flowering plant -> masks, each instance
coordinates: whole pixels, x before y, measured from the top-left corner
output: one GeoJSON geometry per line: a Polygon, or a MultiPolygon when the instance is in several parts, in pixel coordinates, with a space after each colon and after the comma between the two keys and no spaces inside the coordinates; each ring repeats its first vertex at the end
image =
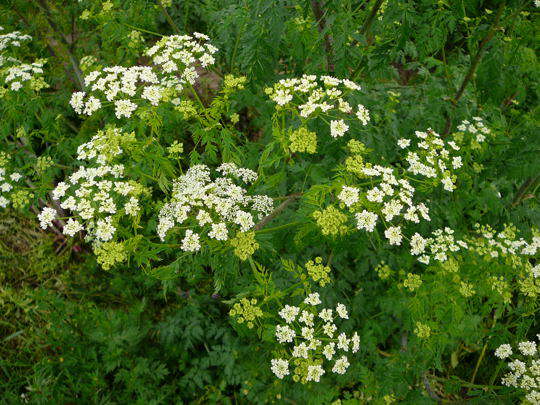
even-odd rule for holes
{"type": "Polygon", "coordinates": [[[376,404],[449,402],[538,403],[537,342],[540,287],[538,208],[537,64],[533,31],[534,5],[514,0],[490,3],[355,1],[254,1],[84,0],[67,2],[11,0],[0,4],[0,212],[0,307],[2,311],[0,389],[5,403],[133,402],[150,403],[357,403],[376,404]],[[504,376],[504,361],[516,352],[504,376]],[[520,342],[516,350],[505,342],[520,342]]]}

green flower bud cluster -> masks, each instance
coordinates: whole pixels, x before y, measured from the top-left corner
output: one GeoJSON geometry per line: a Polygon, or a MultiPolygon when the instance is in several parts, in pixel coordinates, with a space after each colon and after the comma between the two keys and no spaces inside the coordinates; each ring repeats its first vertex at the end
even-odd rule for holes
{"type": "Polygon", "coordinates": [[[187,120],[198,115],[197,109],[196,108],[194,104],[191,100],[182,100],[175,108],[178,112],[182,113],[184,119],[187,120]]]}
{"type": "Polygon", "coordinates": [[[393,272],[391,268],[383,261],[376,266],[375,270],[380,278],[384,280],[388,279],[392,274],[393,272]]]}
{"type": "Polygon", "coordinates": [[[236,322],[240,324],[245,323],[248,328],[251,329],[254,327],[254,322],[258,318],[263,316],[262,310],[256,305],[258,300],[254,299],[249,300],[245,298],[242,298],[239,303],[235,303],[229,313],[230,316],[235,318],[236,322]]]}
{"type": "Polygon", "coordinates": [[[416,274],[410,273],[408,273],[406,278],[403,282],[403,287],[407,288],[410,292],[412,292],[417,289],[422,285],[422,281],[420,276],[416,274]]]}
{"type": "Polygon", "coordinates": [[[255,240],[255,232],[239,232],[234,238],[229,241],[234,250],[235,255],[244,261],[253,255],[255,251],[259,248],[259,244],[255,240]]]}
{"type": "Polygon", "coordinates": [[[329,266],[323,266],[321,257],[316,257],[314,261],[310,260],[304,265],[310,277],[322,287],[331,282],[330,276],[329,275],[331,270],[329,266]]]}
{"type": "Polygon", "coordinates": [[[236,76],[229,74],[224,77],[223,90],[224,93],[229,93],[233,91],[238,89],[239,90],[243,89],[247,80],[248,79],[244,76],[236,76]]]}
{"type": "Polygon", "coordinates": [[[289,147],[292,153],[299,152],[303,152],[307,153],[312,154],[316,153],[317,147],[317,136],[315,132],[309,131],[306,127],[301,127],[296,130],[290,133],[289,137],[290,143],[289,147]]]}
{"type": "Polygon", "coordinates": [[[315,211],[313,215],[318,225],[321,229],[322,235],[330,235],[334,236],[343,235],[348,232],[348,228],[346,224],[348,220],[347,216],[332,206],[330,206],[322,210],[315,211]]]}
{"type": "Polygon", "coordinates": [[[50,156],[40,156],[39,158],[38,156],[35,166],[35,170],[37,174],[42,174],[48,169],[54,165],[54,162],[50,156]]]}
{"type": "Polygon", "coordinates": [[[11,200],[13,207],[17,209],[21,209],[28,205],[29,204],[31,199],[33,198],[34,194],[26,190],[15,190],[11,195],[11,200]]]}
{"type": "Polygon", "coordinates": [[[183,145],[182,143],[178,141],[174,141],[167,149],[169,156],[175,156],[179,155],[183,153],[183,145]]]}
{"type": "Polygon", "coordinates": [[[416,326],[414,330],[414,333],[421,339],[426,339],[430,337],[431,335],[431,328],[427,325],[420,322],[416,322],[416,326]]]}
{"type": "Polygon", "coordinates": [[[124,244],[119,242],[111,241],[94,245],[94,251],[96,258],[98,262],[104,270],[108,270],[115,265],[124,261],[127,260],[127,256],[124,244]]]}

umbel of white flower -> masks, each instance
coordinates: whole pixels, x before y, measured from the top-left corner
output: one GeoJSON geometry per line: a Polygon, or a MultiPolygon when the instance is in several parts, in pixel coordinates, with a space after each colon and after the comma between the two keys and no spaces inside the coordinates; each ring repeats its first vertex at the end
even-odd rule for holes
{"type": "Polygon", "coordinates": [[[114,104],[116,118],[130,118],[135,111],[144,104],[156,106],[165,99],[170,100],[178,100],[174,97],[187,86],[193,85],[199,76],[196,67],[200,66],[205,68],[215,63],[213,55],[218,49],[210,44],[208,36],[195,32],[193,36],[185,35],[175,35],[164,37],[153,46],[145,51],[145,55],[151,57],[154,66],[135,66],[131,67],[113,66],[90,72],[83,80],[88,91],[74,92],[69,103],[77,113],[90,116],[108,102],[114,104]]]}
{"type": "Polygon", "coordinates": [[[338,303],[335,308],[320,308],[322,303],[319,294],[315,292],[307,295],[303,302],[297,306],[285,305],[278,313],[285,323],[281,325],[276,325],[275,336],[276,340],[282,347],[279,351],[282,357],[271,359],[270,368],[277,378],[282,379],[293,372],[293,381],[305,383],[312,381],[319,382],[321,377],[326,373],[344,374],[349,367],[348,354],[358,352],[360,345],[360,338],[356,332],[349,337],[344,332],[340,332],[336,324],[337,320],[345,320],[350,317],[344,304],[338,303]],[[283,357],[284,351],[288,355],[283,357]]]}
{"type": "MultiPolygon", "coordinates": [[[[52,199],[58,201],[61,208],[72,213],[73,217],[68,219],[63,229],[63,233],[68,236],[72,236],[81,231],[86,231],[88,239],[98,242],[108,242],[114,238],[118,224],[124,216],[133,218],[138,215],[140,209],[139,200],[143,188],[134,181],[126,180],[124,176],[125,167],[121,164],[116,164],[112,161],[123,153],[122,146],[134,140],[134,135],[126,133],[114,127],[110,127],[103,131],[99,131],[90,141],[79,146],[77,159],[88,166],[81,166],[67,178],[58,184],[52,192],[52,199]]],[[[45,207],[39,217],[41,226],[45,228],[51,224],[57,213],[53,208],[45,207]]]]}
{"type": "MultiPolygon", "coordinates": [[[[123,179],[124,166],[119,164],[113,166],[105,165],[87,168],[81,167],[69,177],[68,181],[58,183],[52,194],[54,199],[60,202],[60,207],[73,213],[77,217],[69,219],[63,230],[64,235],[72,236],[79,231],[86,230],[90,238],[104,242],[112,240],[116,231],[115,222],[122,216],[136,216],[140,208],[138,196],[139,188],[132,183],[123,179]]],[[[50,225],[54,215],[51,219],[52,212],[57,213],[54,209],[45,207],[40,223],[50,225]]]]}
{"type": "MultiPolygon", "coordinates": [[[[426,131],[415,131],[415,138],[411,139],[402,138],[398,140],[398,146],[402,149],[407,150],[406,160],[409,165],[407,169],[410,173],[433,179],[437,184],[440,183],[446,191],[452,192],[456,187],[456,181],[459,171],[463,165],[463,159],[460,153],[461,148],[455,140],[445,140],[440,135],[430,128],[426,131]]],[[[466,120],[461,123],[458,127],[459,131],[467,133],[475,137],[476,142],[481,143],[486,139],[485,135],[491,132],[484,124],[480,117],[474,117],[473,123],[466,120]]]]}
{"type": "MultiPolygon", "coordinates": [[[[366,231],[370,233],[374,231],[378,221],[382,219],[384,223],[389,225],[394,221],[419,223],[421,219],[430,222],[429,209],[424,203],[415,204],[413,200],[415,189],[406,179],[399,177],[394,168],[377,165],[367,166],[361,169],[363,175],[372,179],[370,188],[366,189],[352,186],[343,186],[337,197],[355,217],[357,229],[366,231]]],[[[400,245],[403,238],[401,225],[387,226],[384,234],[391,245],[400,245]]]]}
{"type": "Polygon", "coordinates": [[[246,189],[234,182],[240,182],[247,184],[253,183],[257,178],[257,174],[251,170],[237,167],[234,163],[224,163],[215,170],[220,174],[212,180],[210,168],[204,165],[197,165],[192,167],[182,176],[174,181],[171,200],[164,204],[159,213],[157,233],[163,241],[175,226],[185,229],[181,247],[183,251],[192,252],[200,250],[201,246],[201,236],[221,241],[229,240],[231,232],[245,232],[253,228],[256,220],[262,218],[273,210],[273,200],[265,195],[249,195],[246,189]]]}
{"type": "MultiPolygon", "coordinates": [[[[479,235],[461,240],[455,238],[454,232],[451,228],[447,227],[433,231],[431,237],[424,238],[421,234],[416,233],[411,237],[410,244],[411,247],[410,252],[413,256],[418,256],[418,261],[426,265],[434,260],[438,262],[445,262],[451,254],[463,250],[473,252],[477,252],[484,256],[495,258],[506,255],[512,255],[526,259],[529,256],[534,256],[540,247],[540,237],[536,236],[529,242],[522,238],[517,239],[513,233],[509,229],[499,232],[495,232],[488,226],[481,227],[477,224],[479,235]]],[[[536,276],[534,271],[531,270],[531,276],[535,278],[540,276],[536,276]]]]}
{"type": "MultiPolygon", "coordinates": [[[[4,76],[5,85],[12,91],[16,92],[24,87],[25,82],[30,82],[33,89],[38,90],[47,86],[41,77],[45,60],[37,60],[32,63],[25,63],[16,58],[11,56],[9,52],[11,48],[19,48],[23,43],[31,40],[33,38],[29,35],[25,35],[18,31],[14,31],[6,34],[0,35],[0,69],[0,76],[4,76]]],[[[0,27],[0,31],[2,31],[3,27],[0,27]]]]}
{"type": "Polygon", "coordinates": [[[12,201],[12,195],[15,191],[23,176],[20,173],[16,172],[9,173],[5,167],[0,166],[0,208],[6,208],[12,201]]]}
{"type": "Polygon", "coordinates": [[[278,112],[285,109],[301,117],[302,121],[321,114],[330,120],[330,135],[334,138],[343,137],[350,127],[345,120],[349,119],[358,120],[364,127],[370,120],[369,112],[362,104],[352,105],[349,96],[354,92],[358,92],[362,89],[358,84],[347,79],[340,79],[330,76],[303,75],[299,78],[282,79],[271,87],[264,90],[276,104],[278,112]]]}
{"type": "MultiPolygon", "coordinates": [[[[495,351],[495,356],[501,359],[506,359],[512,356],[517,357],[510,361],[507,365],[510,371],[504,375],[501,381],[503,385],[520,389],[525,392],[525,400],[532,405],[540,405],[540,353],[538,345],[535,341],[523,341],[518,344],[517,351],[514,353],[510,344],[501,344],[495,351]]],[[[540,333],[536,337],[540,342],[540,333]]]]}

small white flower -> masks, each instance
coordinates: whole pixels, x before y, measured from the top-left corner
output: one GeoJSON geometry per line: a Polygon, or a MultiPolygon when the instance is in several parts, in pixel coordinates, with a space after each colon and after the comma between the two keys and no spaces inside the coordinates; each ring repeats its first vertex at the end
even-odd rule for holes
{"type": "Polygon", "coordinates": [[[224,241],[228,239],[228,231],[225,223],[218,223],[216,224],[211,224],[212,228],[210,232],[208,234],[209,237],[218,240],[224,241]]]}
{"type": "Polygon", "coordinates": [[[526,342],[521,342],[517,345],[520,351],[523,355],[530,356],[534,356],[537,352],[537,347],[535,342],[531,341],[524,341],[526,342]]]}
{"type": "Polygon", "coordinates": [[[331,136],[335,138],[343,136],[347,131],[349,127],[345,122],[344,120],[332,120],[330,124],[331,136]]]}
{"type": "Polygon", "coordinates": [[[335,348],[335,343],[333,342],[331,342],[324,347],[322,352],[324,356],[325,356],[327,360],[332,360],[334,354],[336,353],[335,348]]]}
{"type": "Polygon", "coordinates": [[[123,117],[130,118],[133,112],[137,109],[137,105],[132,102],[129,100],[118,100],[114,102],[115,108],[115,113],[116,117],[120,119],[121,118],[123,117]]]}
{"type": "Polygon", "coordinates": [[[344,186],[343,185],[342,190],[338,196],[338,199],[344,203],[347,207],[349,207],[355,203],[358,202],[359,198],[359,191],[357,188],[353,187],[344,186]]]}
{"type": "Polygon", "coordinates": [[[344,374],[349,366],[350,364],[346,356],[342,356],[340,359],[336,360],[336,361],[331,371],[337,374],[344,374]]]}
{"type": "Polygon", "coordinates": [[[124,205],[124,209],[127,215],[135,216],[139,211],[140,210],[139,203],[138,199],[134,197],[130,197],[129,201],[124,205]]]}
{"type": "Polygon", "coordinates": [[[502,344],[497,348],[495,352],[495,356],[501,359],[504,359],[508,357],[513,354],[511,346],[508,344],[502,344]]]}
{"type": "Polygon", "coordinates": [[[304,310],[305,311],[302,311],[300,316],[298,320],[300,321],[298,322],[302,322],[308,326],[312,327],[314,324],[313,319],[314,321],[314,316],[313,314],[309,312],[304,310]]]}
{"type": "Polygon", "coordinates": [[[289,323],[293,322],[298,314],[299,314],[300,310],[299,308],[295,306],[285,305],[285,306],[279,313],[280,316],[288,323],[289,323]]]}
{"type": "Polygon", "coordinates": [[[11,180],[17,182],[22,178],[22,175],[20,173],[16,173],[16,172],[10,175],[11,180]]]}
{"type": "Polygon", "coordinates": [[[321,302],[320,298],[319,293],[311,293],[305,298],[304,303],[309,305],[313,305],[314,306],[320,304],[321,302]]]}
{"type": "Polygon", "coordinates": [[[354,214],[357,221],[357,229],[364,229],[368,232],[373,232],[375,228],[378,216],[378,215],[367,210],[363,210],[362,212],[354,214]]]}
{"type": "Polygon", "coordinates": [[[272,359],[271,362],[271,371],[275,374],[277,378],[282,379],[286,376],[290,374],[289,369],[289,363],[287,360],[281,359],[272,359]]]}
{"type": "Polygon", "coordinates": [[[308,366],[308,369],[306,377],[306,381],[313,381],[318,382],[320,381],[320,377],[325,373],[324,369],[319,365],[312,366],[308,366]]]}
{"type": "Polygon", "coordinates": [[[350,338],[349,340],[344,333],[340,333],[342,334],[338,335],[338,341],[337,345],[338,349],[342,349],[342,350],[346,351],[350,350],[349,349],[350,338]]]}
{"type": "Polygon", "coordinates": [[[73,220],[71,217],[67,222],[63,229],[63,232],[65,235],[73,237],[76,233],[84,229],[82,225],[76,220],[73,220]]]}
{"type": "Polygon", "coordinates": [[[358,110],[356,114],[358,119],[359,119],[365,127],[370,120],[370,118],[369,111],[361,104],[358,105],[358,110]]]}
{"type": "Polygon", "coordinates": [[[360,345],[360,338],[356,331],[354,333],[351,339],[351,349],[352,353],[356,353],[359,349],[360,345]]]}
{"type": "Polygon", "coordinates": [[[343,319],[349,319],[347,309],[344,304],[338,303],[336,309],[337,314],[343,319]]]}
{"type": "Polygon", "coordinates": [[[324,309],[320,311],[319,316],[319,317],[327,322],[331,322],[333,319],[333,313],[332,309],[324,309]]]}
{"type": "Polygon", "coordinates": [[[393,245],[400,245],[403,237],[400,226],[392,226],[385,230],[384,234],[387,239],[388,239],[390,244],[393,245]]]}
{"type": "Polygon", "coordinates": [[[397,143],[398,143],[399,148],[404,149],[411,145],[411,141],[410,139],[400,138],[397,143]]]}
{"type": "Polygon", "coordinates": [[[190,252],[194,252],[200,250],[201,246],[199,240],[200,239],[199,235],[193,232],[192,230],[188,229],[186,231],[184,239],[182,241],[181,249],[184,251],[190,252]]]}
{"type": "Polygon", "coordinates": [[[47,227],[52,226],[52,222],[56,217],[57,213],[55,209],[48,207],[44,207],[40,214],[39,213],[38,218],[40,222],[40,226],[42,229],[46,229],[47,227]]]}
{"type": "Polygon", "coordinates": [[[277,339],[278,342],[281,343],[292,342],[294,338],[296,335],[295,331],[288,326],[287,325],[281,326],[283,325],[279,325],[276,327],[276,331],[275,335],[277,339]]]}
{"type": "Polygon", "coordinates": [[[292,356],[297,358],[301,358],[308,359],[308,346],[303,342],[293,347],[292,356]]]}
{"type": "Polygon", "coordinates": [[[2,183],[4,184],[0,185],[0,191],[5,192],[9,192],[14,187],[11,184],[7,183],[2,183]]]}
{"type": "Polygon", "coordinates": [[[334,334],[337,329],[336,325],[330,322],[328,322],[323,325],[323,330],[324,334],[331,338],[332,338],[334,334]]]}

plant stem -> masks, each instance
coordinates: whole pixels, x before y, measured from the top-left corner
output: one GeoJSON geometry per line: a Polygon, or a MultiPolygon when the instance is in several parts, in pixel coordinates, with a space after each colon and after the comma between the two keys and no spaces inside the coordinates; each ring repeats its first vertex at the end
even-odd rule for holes
{"type": "MultiPolygon", "coordinates": [[[[496,16],[487,33],[480,43],[476,54],[472,61],[468,71],[463,80],[459,88],[451,101],[452,103],[452,111],[456,108],[458,103],[464,92],[466,87],[473,78],[482,57],[486,50],[486,45],[490,42],[499,26],[500,19],[506,3],[504,0],[499,6],[496,16]]],[[[452,113],[450,112],[447,116],[445,127],[443,134],[447,135],[450,131],[452,124],[452,113]]]]}
{"type": "Polygon", "coordinates": [[[482,351],[476,364],[471,379],[470,383],[473,384],[474,384],[475,379],[480,365],[485,355],[486,349],[487,349],[487,345],[486,343],[483,347],[482,351]]]}
{"type": "Polygon", "coordinates": [[[271,221],[289,205],[297,198],[301,196],[303,194],[301,193],[295,193],[290,195],[289,195],[287,199],[280,204],[275,210],[265,217],[256,225],[254,229],[256,230],[260,230],[261,229],[271,221]]]}
{"type": "Polygon", "coordinates": [[[38,0],[37,2],[39,7],[43,10],[46,19],[50,27],[64,45],[65,51],[71,64],[76,77],[80,86],[80,90],[84,89],[84,82],[82,77],[83,75],[81,71],[77,60],[74,56],[70,50],[70,44],[68,40],[52,18],[51,11],[46,1],[47,0],[38,0]]]}
{"type": "Polygon", "coordinates": [[[317,21],[318,26],[318,30],[320,34],[324,34],[324,49],[325,49],[327,69],[329,73],[334,73],[334,55],[332,43],[332,39],[327,29],[326,25],[326,21],[325,14],[322,8],[321,2],[317,0],[312,0],[311,3],[313,13],[317,21]]]}
{"type": "Polygon", "coordinates": [[[274,231],[284,229],[288,227],[294,226],[299,224],[302,222],[298,221],[293,222],[289,223],[279,226],[278,226],[271,228],[267,228],[263,230],[258,230],[257,232],[258,234],[271,232],[274,231]]]}
{"type": "MultiPolygon", "coordinates": [[[[376,0],[376,1],[371,10],[369,15],[364,23],[362,27],[361,32],[364,36],[367,36],[375,18],[379,10],[383,3],[383,0],[376,0]]],[[[369,39],[367,44],[371,44],[372,40],[370,39],[369,39]]]]}
{"type": "Polygon", "coordinates": [[[162,1],[158,1],[158,3],[166,19],[169,24],[173,29],[176,33],[180,33],[180,30],[173,20],[172,18],[166,9],[161,2],[162,1]]]}

